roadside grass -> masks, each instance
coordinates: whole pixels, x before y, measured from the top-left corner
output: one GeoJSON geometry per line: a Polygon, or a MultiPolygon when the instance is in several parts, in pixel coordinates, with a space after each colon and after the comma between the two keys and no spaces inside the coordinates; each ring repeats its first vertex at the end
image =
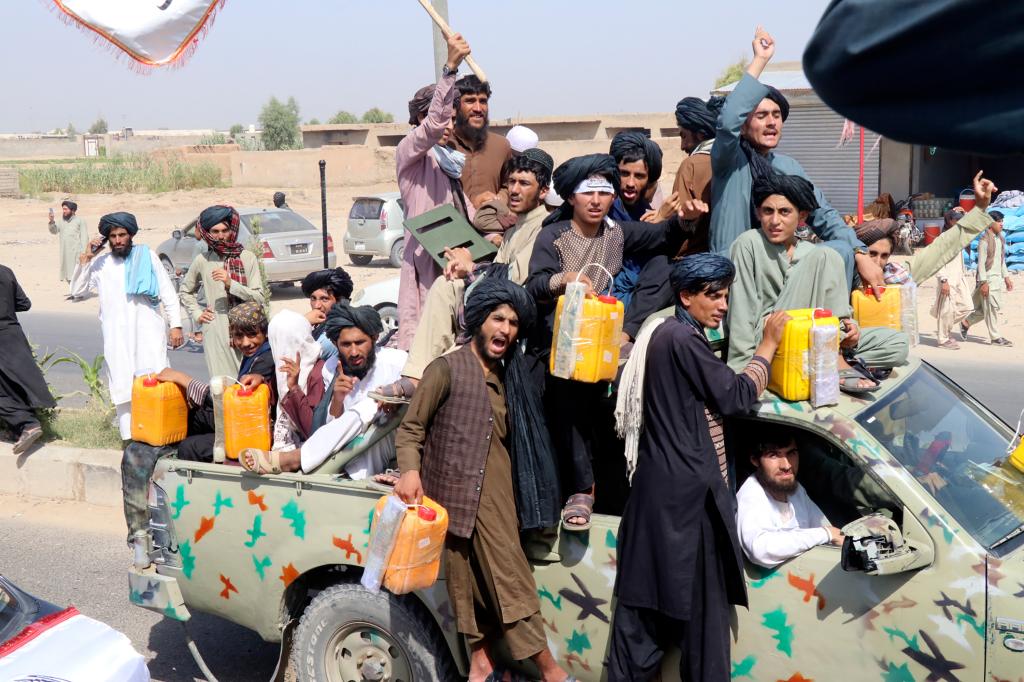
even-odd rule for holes
{"type": "Polygon", "coordinates": [[[63,408],[54,411],[50,418],[43,421],[45,438],[58,444],[91,449],[108,449],[121,450],[123,446],[119,432],[113,425],[114,412],[112,406],[101,403],[97,400],[90,400],[86,407],[81,409],[63,408]]]}
{"type": "Polygon", "coordinates": [[[23,193],[32,196],[39,196],[54,192],[65,194],[117,193],[153,193],[225,186],[220,170],[216,165],[207,162],[190,164],[174,158],[155,158],[142,154],[134,154],[62,165],[53,164],[26,166],[18,169],[20,188],[23,193]]]}

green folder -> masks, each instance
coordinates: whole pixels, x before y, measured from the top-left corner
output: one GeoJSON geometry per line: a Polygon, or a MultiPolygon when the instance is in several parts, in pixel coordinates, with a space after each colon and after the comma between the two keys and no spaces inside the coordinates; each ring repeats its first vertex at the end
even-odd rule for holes
{"type": "Polygon", "coordinates": [[[496,247],[482,236],[452,204],[445,204],[414,218],[405,220],[404,225],[427,251],[439,266],[444,267],[447,261],[444,255],[445,249],[461,247],[468,249],[474,262],[480,262],[491,258],[497,251],[496,247]]]}

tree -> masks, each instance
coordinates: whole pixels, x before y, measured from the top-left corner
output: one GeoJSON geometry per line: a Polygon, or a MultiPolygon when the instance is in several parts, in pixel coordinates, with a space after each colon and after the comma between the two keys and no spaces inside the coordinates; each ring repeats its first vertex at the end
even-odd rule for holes
{"type": "Polygon", "coordinates": [[[319,125],[321,124],[319,119],[315,117],[310,119],[309,119],[307,123],[309,125],[319,125]]]}
{"type": "Polygon", "coordinates": [[[714,84],[714,88],[718,88],[723,86],[740,80],[748,65],[748,60],[744,57],[726,67],[719,75],[714,84]]]}
{"type": "Polygon", "coordinates": [[[299,108],[294,98],[290,97],[286,103],[282,103],[276,97],[272,97],[263,108],[258,119],[262,132],[262,139],[265,149],[270,150],[292,149],[301,147],[301,134],[299,128],[299,108]]]}
{"type": "Polygon", "coordinates": [[[98,117],[89,128],[89,134],[106,134],[108,131],[108,127],[107,123],[103,117],[98,117]]]}
{"type": "Polygon", "coordinates": [[[74,125],[69,122],[66,129],[66,135],[70,140],[74,140],[77,136],[78,132],[74,125]]]}
{"type": "Polygon", "coordinates": [[[385,112],[377,107],[374,107],[364,113],[362,117],[362,123],[390,123],[394,122],[394,118],[391,113],[385,112]]]}
{"type": "Polygon", "coordinates": [[[359,119],[353,114],[344,110],[339,110],[335,115],[328,120],[328,124],[343,124],[358,123],[359,119]]]}
{"type": "Polygon", "coordinates": [[[229,131],[230,137],[236,137],[244,132],[244,127],[240,124],[236,123],[230,127],[229,131]]]}

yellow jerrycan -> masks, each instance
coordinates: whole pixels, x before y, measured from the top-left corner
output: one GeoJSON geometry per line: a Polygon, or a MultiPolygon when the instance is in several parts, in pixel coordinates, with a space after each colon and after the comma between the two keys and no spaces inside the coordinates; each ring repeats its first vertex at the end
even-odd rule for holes
{"type": "Polygon", "coordinates": [[[224,417],[225,453],[228,458],[237,460],[241,451],[246,448],[270,449],[272,441],[269,414],[270,391],[267,385],[262,384],[252,391],[244,389],[240,384],[233,384],[224,391],[224,417]]]}
{"type": "Polygon", "coordinates": [[[162,382],[156,379],[155,375],[135,376],[132,387],[131,412],[131,432],[132,440],[159,447],[179,442],[187,436],[188,411],[184,394],[179,386],[171,382],[162,382]]]}
{"type": "MultiPolygon", "coordinates": [[[[411,505],[407,507],[398,530],[382,583],[384,587],[394,594],[404,594],[429,587],[435,583],[439,571],[441,555],[448,526],[448,516],[446,510],[431,498],[424,497],[421,505],[411,505]]],[[[374,515],[375,519],[379,517],[388,499],[385,495],[377,503],[374,515]]]]}
{"type": "MultiPolygon", "coordinates": [[[[836,326],[838,339],[839,320],[833,315],[831,310],[810,308],[785,311],[793,318],[786,323],[781,341],[772,361],[768,388],[786,401],[801,401],[810,399],[811,385],[810,370],[811,328],[816,325],[828,324],[836,326]]],[[[836,350],[838,353],[838,340],[836,350]]]]}
{"type": "Polygon", "coordinates": [[[851,300],[854,318],[861,328],[870,327],[884,327],[900,331],[902,326],[901,286],[896,286],[878,287],[882,299],[877,301],[870,286],[863,290],[855,289],[852,294],[851,300]]]}

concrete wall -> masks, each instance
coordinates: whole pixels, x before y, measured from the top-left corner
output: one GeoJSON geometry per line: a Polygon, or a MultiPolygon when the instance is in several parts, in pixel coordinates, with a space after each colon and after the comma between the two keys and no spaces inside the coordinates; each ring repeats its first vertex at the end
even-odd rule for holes
{"type": "MultiPolygon", "coordinates": [[[[66,137],[5,136],[0,138],[0,159],[23,159],[72,158],[85,156],[84,146],[81,135],[70,141],[66,137]]],[[[199,131],[186,134],[171,134],[163,135],[156,133],[138,134],[122,140],[116,132],[101,136],[100,146],[106,147],[108,156],[122,154],[145,153],[163,149],[198,144],[203,137],[210,133],[199,131]]]]}

